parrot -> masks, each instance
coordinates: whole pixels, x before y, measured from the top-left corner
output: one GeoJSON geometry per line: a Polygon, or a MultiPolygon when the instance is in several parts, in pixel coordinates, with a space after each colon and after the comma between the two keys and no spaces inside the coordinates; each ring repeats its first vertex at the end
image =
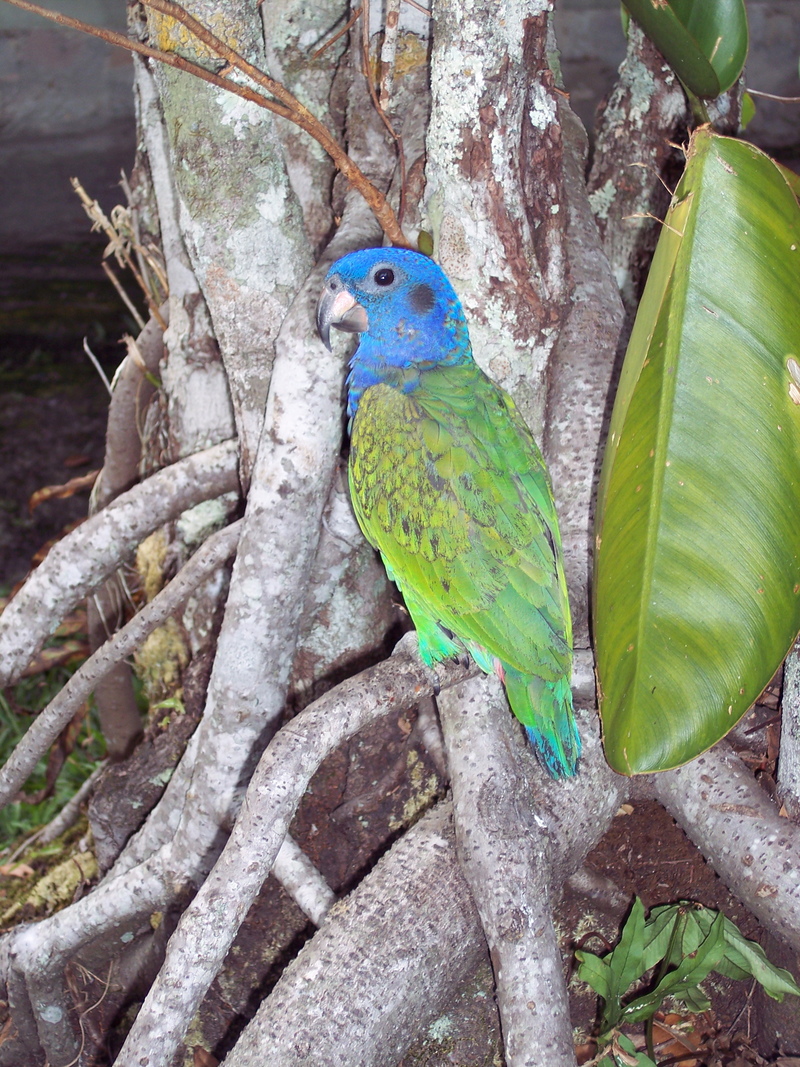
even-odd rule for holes
{"type": "Polygon", "coordinates": [[[347,478],[356,519],[368,542],[379,552],[389,577],[400,590],[417,632],[420,658],[430,667],[448,657],[471,656],[482,671],[496,674],[503,683],[512,712],[524,727],[538,761],[553,779],[575,776],[582,745],[571,705],[572,627],[554,497],[546,465],[532,435],[509,394],[490,379],[474,360],[464,309],[444,271],[428,256],[400,246],[353,251],[335,261],[327,272],[317,310],[317,329],[329,351],[331,327],[359,335],[345,384],[350,448],[347,478]]]}

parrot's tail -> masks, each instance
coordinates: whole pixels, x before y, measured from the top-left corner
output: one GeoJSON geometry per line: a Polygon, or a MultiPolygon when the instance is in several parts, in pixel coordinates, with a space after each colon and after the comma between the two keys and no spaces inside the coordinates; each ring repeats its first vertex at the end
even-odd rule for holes
{"type": "Polygon", "coordinates": [[[581,742],[574,716],[569,677],[564,677],[552,682],[519,673],[507,667],[504,680],[510,705],[514,713],[524,726],[538,761],[551,777],[556,779],[574,776],[581,751],[581,742]]]}

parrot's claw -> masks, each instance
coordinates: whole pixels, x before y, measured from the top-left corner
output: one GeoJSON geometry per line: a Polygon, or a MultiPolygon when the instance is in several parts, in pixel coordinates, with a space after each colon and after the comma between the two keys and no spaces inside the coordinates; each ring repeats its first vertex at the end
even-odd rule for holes
{"type": "Polygon", "coordinates": [[[409,631],[403,635],[393,650],[392,655],[406,655],[416,660],[423,668],[435,696],[441,692],[441,682],[435,667],[427,662],[421,652],[419,639],[416,631],[409,631]]]}

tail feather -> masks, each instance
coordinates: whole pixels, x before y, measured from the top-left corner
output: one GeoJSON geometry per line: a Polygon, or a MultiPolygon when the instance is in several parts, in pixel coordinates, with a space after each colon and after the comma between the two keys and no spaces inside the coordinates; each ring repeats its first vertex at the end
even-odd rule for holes
{"type": "Polygon", "coordinates": [[[514,713],[524,726],[538,761],[551,777],[556,779],[574,776],[581,751],[581,742],[574,716],[569,677],[562,677],[555,681],[547,681],[520,673],[506,666],[505,683],[509,702],[514,713]]]}

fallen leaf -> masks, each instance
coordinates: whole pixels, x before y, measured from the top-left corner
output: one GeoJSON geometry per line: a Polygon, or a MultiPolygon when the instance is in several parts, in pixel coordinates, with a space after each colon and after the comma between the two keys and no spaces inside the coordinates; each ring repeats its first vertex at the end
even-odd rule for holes
{"type": "Polygon", "coordinates": [[[193,1049],[193,1067],[217,1067],[220,1061],[216,1058],[207,1050],[201,1046],[195,1045],[193,1049]]]}
{"type": "MultiPolygon", "coordinates": [[[[0,1045],[4,1044],[12,1034],[12,1021],[9,1015],[3,1024],[2,1029],[0,1029],[0,1045]]],[[[7,1004],[6,1009],[7,1011],[7,1004]]]]}
{"type": "Polygon", "coordinates": [[[597,1045],[596,1041],[589,1041],[575,1046],[574,1050],[577,1061],[579,1065],[583,1065],[596,1056],[597,1050],[597,1045]]]}
{"type": "Polygon", "coordinates": [[[32,677],[47,670],[65,663],[78,657],[85,658],[91,653],[87,640],[68,639],[55,646],[40,650],[22,673],[21,677],[32,677]]]}
{"type": "Polygon", "coordinates": [[[699,1051],[703,1041],[703,1036],[696,1027],[697,1016],[684,1017],[674,1013],[665,1015],[662,1020],[654,1019],[653,1028],[653,1040],[659,1051],[659,1058],[673,1058],[680,1059],[681,1067],[696,1067],[700,1062],[699,1058],[692,1058],[691,1053],[699,1051]]]}
{"type": "Polygon", "coordinates": [[[64,619],[54,632],[55,637],[62,638],[79,634],[86,634],[88,631],[87,615],[85,607],[78,607],[66,617],[64,619]]]}
{"type": "Polygon", "coordinates": [[[22,863],[20,864],[7,864],[0,867],[0,875],[18,878],[24,878],[34,874],[34,870],[27,864],[22,863]]]}

